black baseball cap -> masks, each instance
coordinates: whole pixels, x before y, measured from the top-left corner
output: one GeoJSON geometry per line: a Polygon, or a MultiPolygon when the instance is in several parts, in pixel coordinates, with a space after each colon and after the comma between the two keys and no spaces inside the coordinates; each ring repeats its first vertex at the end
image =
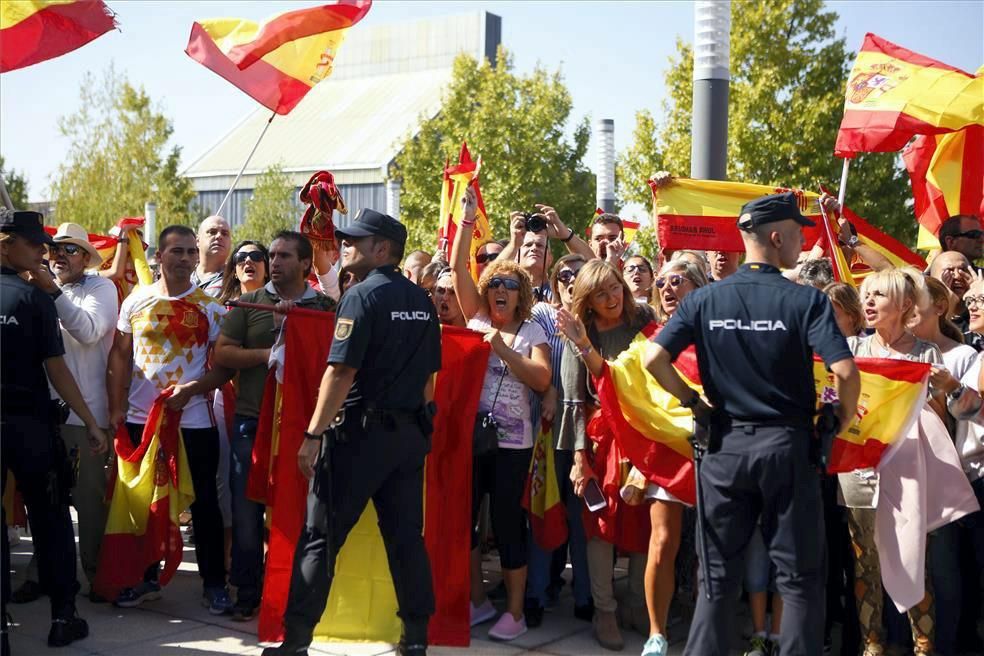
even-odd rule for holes
{"type": "Polygon", "coordinates": [[[35,243],[52,244],[54,239],[44,230],[43,217],[42,213],[31,211],[2,209],[0,213],[0,232],[17,234],[35,243]]]}
{"type": "Polygon", "coordinates": [[[765,224],[786,220],[793,220],[802,226],[811,227],[817,225],[801,214],[799,207],[798,196],[793,192],[784,192],[784,193],[768,195],[750,201],[742,207],[737,224],[740,229],[748,231],[765,224]]]}
{"type": "Polygon", "coordinates": [[[351,224],[342,228],[337,228],[335,232],[341,238],[361,238],[371,236],[384,237],[404,246],[407,238],[407,231],[405,226],[394,218],[370,209],[362,209],[351,224]]]}

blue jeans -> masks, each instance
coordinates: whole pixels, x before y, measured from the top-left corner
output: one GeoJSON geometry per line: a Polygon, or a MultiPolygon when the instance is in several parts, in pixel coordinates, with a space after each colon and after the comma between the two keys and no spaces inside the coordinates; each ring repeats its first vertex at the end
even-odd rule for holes
{"type": "MultiPolygon", "coordinates": [[[[573,462],[573,452],[568,450],[554,450],[554,461],[562,500],[566,505],[569,535],[568,545],[573,573],[573,593],[576,606],[586,606],[591,600],[591,594],[587,560],[586,540],[582,518],[583,500],[574,494],[573,487],[569,475],[573,462]]],[[[551,580],[551,569],[552,553],[543,551],[531,538],[528,568],[527,599],[538,602],[542,607],[546,602],[546,592],[551,580]]]]}
{"type": "Polygon", "coordinates": [[[264,529],[264,505],[247,499],[246,493],[253,448],[258,423],[257,419],[236,414],[234,418],[233,432],[230,451],[231,460],[230,481],[232,520],[232,541],[230,583],[238,587],[237,603],[259,604],[262,589],[264,529]]]}

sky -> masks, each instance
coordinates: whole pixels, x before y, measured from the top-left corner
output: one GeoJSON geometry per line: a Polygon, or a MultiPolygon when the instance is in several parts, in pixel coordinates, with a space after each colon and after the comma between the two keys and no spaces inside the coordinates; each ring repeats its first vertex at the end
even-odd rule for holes
{"type": "MultiPolygon", "coordinates": [[[[276,13],[322,3],[307,1],[258,1],[106,0],[116,13],[120,28],[65,56],[0,76],[0,151],[9,167],[27,176],[31,201],[47,199],[50,181],[69,146],[58,130],[58,119],[79,108],[79,88],[87,71],[98,75],[111,64],[145,89],[174,123],[173,143],[181,147],[183,166],[192,162],[257,107],[257,103],[183,53],[193,21],[230,15],[259,21],[276,13]]],[[[362,24],[375,25],[484,9],[502,18],[502,43],[513,53],[516,72],[527,73],[539,64],[550,70],[560,69],[573,98],[572,120],[614,118],[616,150],[621,151],[629,146],[636,111],[647,108],[659,117],[665,93],[663,78],[678,35],[690,43],[693,36],[693,6],[690,2],[546,1],[533,0],[504,2],[469,0],[452,2],[377,0],[362,24]]],[[[839,14],[837,32],[856,51],[866,32],[871,31],[910,49],[973,73],[984,61],[984,0],[919,0],[884,2],[856,0],[826,3],[839,14]]],[[[596,155],[592,143],[586,162],[593,169],[596,155]]],[[[344,45],[335,65],[344,65],[344,45]]],[[[732,12],[742,11],[735,1],[732,12]]]]}

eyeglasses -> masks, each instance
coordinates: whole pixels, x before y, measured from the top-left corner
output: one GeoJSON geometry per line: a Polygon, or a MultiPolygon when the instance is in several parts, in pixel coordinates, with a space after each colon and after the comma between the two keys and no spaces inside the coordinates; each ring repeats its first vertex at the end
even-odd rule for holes
{"type": "Polygon", "coordinates": [[[577,275],[578,271],[569,269],[566,269],[559,272],[557,276],[558,281],[565,285],[571,284],[575,279],[577,275]]]}
{"type": "Polygon", "coordinates": [[[520,288],[520,284],[518,281],[508,278],[493,277],[489,280],[488,287],[491,289],[497,289],[503,286],[510,291],[518,291],[520,288]]]}
{"type": "Polygon", "coordinates": [[[62,251],[67,255],[74,256],[83,251],[82,247],[74,244],[63,244],[61,245],[56,244],[48,246],[48,251],[50,255],[55,255],[62,251]]]}
{"type": "Polygon", "coordinates": [[[676,288],[685,282],[689,282],[689,280],[683,276],[678,274],[672,274],[668,276],[658,278],[655,282],[656,289],[662,289],[668,283],[672,288],[676,288]]]}
{"type": "Polygon", "coordinates": [[[984,307],[984,295],[980,295],[976,296],[967,295],[963,297],[964,304],[969,308],[974,307],[984,307]]]}
{"type": "Polygon", "coordinates": [[[238,265],[243,264],[248,259],[255,263],[258,263],[264,260],[262,252],[258,250],[252,251],[240,251],[235,254],[235,263],[238,265]]]}
{"type": "Polygon", "coordinates": [[[977,229],[973,229],[968,231],[957,233],[952,237],[965,237],[971,239],[977,240],[984,236],[984,231],[977,229]]]}
{"type": "Polygon", "coordinates": [[[497,252],[495,253],[478,253],[476,256],[476,262],[479,264],[485,264],[494,261],[497,257],[499,253],[497,252]]]}
{"type": "Polygon", "coordinates": [[[632,264],[624,267],[624,272],[630,274],[637,272],[647,273],[651,274],[651,270],[644,264],[632,264]]]}

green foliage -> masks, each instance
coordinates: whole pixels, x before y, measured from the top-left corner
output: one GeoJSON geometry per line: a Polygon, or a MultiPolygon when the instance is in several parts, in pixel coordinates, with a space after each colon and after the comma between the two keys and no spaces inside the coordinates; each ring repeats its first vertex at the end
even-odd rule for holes
{"type": "MultiPolygon", "coordinates": [[[[833,156],[833,147],[842,116],[846,80],[855,55],[835,33],[836,12],[825,10],[823,0],[779,0],[769,3],[743,3],[732,11],[729,115],[728,180],[816,190],[818,181],[833,190],[838,186],[843,161],[833,156]]],[[[691,149],[692,78],[693,48],[678,38],[677,49],[665,78],[667,94],[659,139],[651,139],[652,128],[642,115],[637,116],[636,142],[619,160],[627,165],[642,162],[650,168],[623,174],[620,195],[630,200],[652,197],[637,178],[651,175],[658,164],[675,175],[689,176],[691,149]]],[[[862,155],[852,162],[847,191],[847,206],[903,240],[915,236],[915,222],[907,203],[910,193],[907,177],[896,153],[862,155]]]]}
{"type": "Polygon", "coordinates": [[[423,121],[416,137],[406,139],[390,173],[392,177],[402,178],[401,211],[409,233],[407,249],[434,250],[438,226],[443,165],[447,159],[456,164],[462,141],[466,141],[474,159],[481,156],[483,163],[480,176],[482,194],[494,234],[501,239],[509,236],[508,219],[511,210],[531,210],[536,202],[554,206],[563,220],[575,230],[582,231],[593,214],[595,178],[582,162],[590,139],[587,118],[575,127],[572,142],[563,135],[572,109],[572,100],[559,72],[549,73],[539,67],[526,77],[513,74],[510,55],[500,47],[495,67],[462,54],[455,61],[452,81],[443,100],[443,108],[438,116],[423,121]]]}
{"type": "MultiPolygon", "coordinates": [[[[646,110],[636,112],[636,122],[631,145],[616,158],[616,189],[619,205],[630,203],[638,203],[646,206],[650,205],[652,196],[647,181],[654,173],[665,169],[659,143],[659,134],[657,125],[652,113],[646,110]]],[[[637,234],[637,239],[643,235],[637,234]]]]}
{"type": "Polygon", "coordinates": [[[270,244],[275,234],[282,230],[294,228],[298,220],[298,211],[294,204],[295,189],[279,163],[264,171],[258,179],[252,195],[246,206],[246,220],[234,229],[234,238],[236,242],[247,239],[259,241],[264,244],[270,244]]]}
{"type": "Polygon", "coordinates": [[[9,196],[15,209],[26,209],[28,201],[27,190],[27,182],[23,174],[11,169],[6,168],[4,158],[0,154],[0,174],[2,178],[9,196]]]}
{"type": "Polygon", "coordinates": [[[69,221],[80,224],[92,232],[104,232],[122,217],[143,215],[146,201],[156,201],[158,230],[172,224],[192,224],[194,220],[189,205],[195,194],[190,182],[179,175],[180,147],[167,147],[173,129],[172,122],[141,88],[135,87],[111,65],[99,80],[89,72],[81,83],[79,110],[58,120],[60,132],[70,140],[69,150],[53,182],[52,197],[56,204],[56,216],[59,223],[69,221]]]}

